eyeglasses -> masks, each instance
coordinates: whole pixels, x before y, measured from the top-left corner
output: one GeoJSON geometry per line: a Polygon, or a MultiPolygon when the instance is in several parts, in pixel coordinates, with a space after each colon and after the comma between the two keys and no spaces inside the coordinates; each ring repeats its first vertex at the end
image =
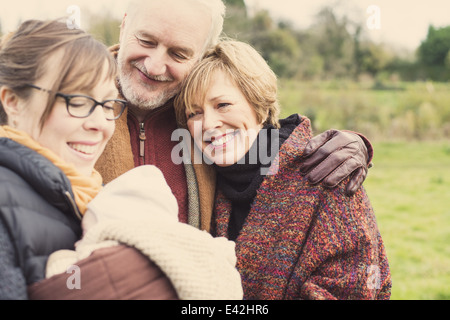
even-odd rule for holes
{"type": "Polygon", "coordinates": [[[123,113],[125,109],[127,101],[116,99],[106,100],[102,102],[97,101],[91,97],[83,95],[69,95],[41,88],[35,85],[28,84],[26,86],[49,93],[62,98],[65,100],[68,113],[73,117],[78,118],[86,118],[92,114],[98,105],[102,106],[105,116],[107,120],[117,120],[123,113]]]}

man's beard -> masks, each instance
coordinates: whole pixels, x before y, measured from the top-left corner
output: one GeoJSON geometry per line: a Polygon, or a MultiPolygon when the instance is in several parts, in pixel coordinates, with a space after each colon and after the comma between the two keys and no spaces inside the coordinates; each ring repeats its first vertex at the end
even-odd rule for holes
{"type": "MultiPolygon", "coordinates": [[[[178,93],[180,89],[180,85],[179,85],[172,89],[163,91],[149,99],[144,97],[144,95],[139,95],[132,83],[133,76],[131,71],[126,72],[124,66],[126,62],[120,63],[119,61],[119,73],[120,75],[119,82],[122,93],[126,100],[134,106],[142,110],[148,110],[148,111],[156,109],[164,105],[173,97],[178,93]]],[[[139,69],[143,73],[150,78],[157,81],[172,81],[172,79],[161,77],[153,77],[149,76],[143,68],[138,66],[136,62],[132,64],[139,69]]],[[[140,85],[144,88],[150,92],[156,89],[156,86],[149,85],[141,82],[140,85]]]]}

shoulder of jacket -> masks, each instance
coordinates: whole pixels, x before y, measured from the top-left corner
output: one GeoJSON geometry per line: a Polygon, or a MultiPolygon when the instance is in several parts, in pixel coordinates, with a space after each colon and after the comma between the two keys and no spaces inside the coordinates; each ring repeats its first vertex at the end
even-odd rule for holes
{"type": "MultiPolygon", "coordinates": [[[[73,194],[70,181],[64,173],[49,160],[36,152],[12,140],[5,138],[0,138],[0,169],[9,171],[13,174],[8,175],[8,179],[12,182],[14,179],[14,175],[17,176],[17,181],[22,180],[43,197],[47,199],[50,203],[59,208],[65,208],[67,205],[67,197],[66,193],[69,192],[73,197],[73,194]]],[[[8,183],[8,181],[1,182],[2,178],[7,179],[6,175],[1,175],[0,183],[8,183]]]]}
{"type": "Polygon", "coordinates": [[[302,161],[302,157],[304,149],[309,141],[312,137],[312,131],[311,124],[310,120],[306,117],[300,115],[300,122],[287,139],[280,148],[280,152],[279,152],[281,163],[285,164],[292,162],[302,161]]]}

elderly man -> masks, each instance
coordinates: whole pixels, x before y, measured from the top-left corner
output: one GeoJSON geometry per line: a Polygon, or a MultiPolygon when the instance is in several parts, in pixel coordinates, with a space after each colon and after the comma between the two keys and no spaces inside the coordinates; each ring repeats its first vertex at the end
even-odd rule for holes
{"type": "MultiPolygon", "coordinates": [[[[156,165],[163,173],[177,200],[179,208],[179,220],[209,232],[214,195],[215,178],[213,172],[207,165],[187,164],[176,164],[171,160],[172,149],[180,142],[171,140],[172,134],[177,127],[172,98],[178,93],[181,83],[197,61],[201,59],[204,51],[217,42],[222,31],[225,9],[221,0],[135,0],[131,4],[121,24],[120,43],[111,49],[116,55],[120,70],[119,85],[121,93],[128,102],[128,112],[117,121],[115,134],[95,167],[103,175],[105,184],[123,173],[137,166],[148,164],[156,165]]],[[[365,179],[369,158],[366,146],[360,136],[347,132],[329,131],[312,140],[306,151],[309,157],[305,159],[304,171],[308,173],[311,182],[316,183],[321,181],[333,187],[351,173],[354,177],[347,187],[349,195],[355,191],[365,179]]],[[[370,142],[364,141],[370,148],[370,142]]]]}

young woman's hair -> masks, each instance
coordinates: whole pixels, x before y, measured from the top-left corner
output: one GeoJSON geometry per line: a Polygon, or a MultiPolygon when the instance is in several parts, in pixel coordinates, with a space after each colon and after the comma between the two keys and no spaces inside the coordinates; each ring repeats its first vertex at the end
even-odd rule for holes
{"type": "MultiPolygon", "coordinates": [[[[56,92],[89,91],[94,88],[104,74],[105,62],[107,63],[107,77],[114,79],[117,74],[117,68],[115,60],[104,45],[82,30],[69,28],[64,21],[56,20],[46,21],[31,20],[23,22],[15,32],[5,35],[0,44],[0,87],[5,86],[14,91],[20,98],[27,99],[32,90],[27,84],[33,84],[48,72],[55,72],[56,78],[52,87],[46,89],[56,92]],[[52,61],[53,54],[60,49],[64,50],[63,58],[52,61]]],[[[49,101],[41,119],[41,128],[50,114],[55,101],[55,95],[49,95],[49,101]]],[[[0,124],[7,124],[7,116],[0,101],[0,124]]]]}
{"type": "Polygon", "coordinates": [[[180,126],[186,127],[186,110],[189,112],[193,110],[193,106],[203,103],[204,99],[213,77],[216,71],[222,71],[230,77],[241,91],[247,100],[256,112],[258,119],[261,123],[271,125],[279,129],[279,119],[280,109],[277,96],[278,92],[277,83],[277,77],[259,53],[252,47],[245,43],[228,39],[223,39],[214,48],[207,52],[205,56],[193,69],[183,83],[181,92],[177,97],[175,101],[175,108],[178,122],[180,126]]]}

